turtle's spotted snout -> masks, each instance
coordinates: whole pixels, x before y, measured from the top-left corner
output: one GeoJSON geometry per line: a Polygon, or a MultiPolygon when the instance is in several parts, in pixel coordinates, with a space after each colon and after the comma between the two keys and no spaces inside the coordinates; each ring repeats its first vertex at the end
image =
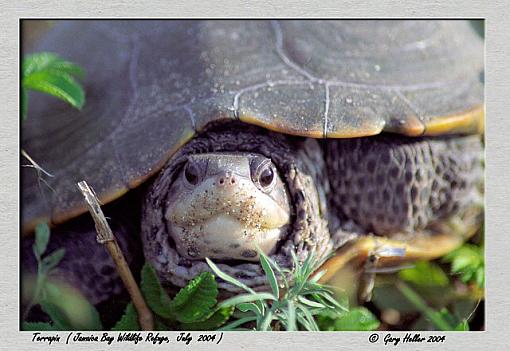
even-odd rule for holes
{"type": "Polygon", "coordinates": [[[170,189],[171,197],[165,216],[168,222],[169,234],[180,254],[189,259],[202,259],[206,257],[221,259],[235,259],[253,261],[258,261],[258,248],[268,255],[274,251],[278,242],[286,233],[290,221],[291,205],[286,187],[271,160],[260,155],[248,153],[208,153],[190,156],[180,175],[177,176],[170,189]]]}

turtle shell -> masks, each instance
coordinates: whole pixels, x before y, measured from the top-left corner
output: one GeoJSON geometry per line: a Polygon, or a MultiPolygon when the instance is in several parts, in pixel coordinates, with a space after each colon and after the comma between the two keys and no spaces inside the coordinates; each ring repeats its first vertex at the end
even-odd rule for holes
{"type": "Polygon", "coordinates": [[[103,203],[116,199],[157,172],[180,147],[212,121],[239,120],[283,133],[318,138],[345,138],[375,135],[384,131],[413,136],[480,132],[483,120],[483,43],[467,21],[287,21],[145,21],[87,21],[58,22],[34,51],[51,51],[83,67],[87,74],[83,82],[87,100],[83,110],[79,111],[54,98],[35,93],[31,95],[27,121],[23,125],[22,147],[52,178],[26,167],[22,168],[22,209],[23,231],[30,231],[37,222],[43,220],[58,224],[87,210],[75,183],[84,179],[94,188],[103,203]]]}

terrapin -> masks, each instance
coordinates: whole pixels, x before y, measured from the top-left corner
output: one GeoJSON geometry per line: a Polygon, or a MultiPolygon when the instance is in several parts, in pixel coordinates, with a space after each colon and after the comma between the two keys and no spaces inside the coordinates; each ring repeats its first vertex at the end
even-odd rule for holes
{"type": "MultiPolygon", "coordinates": [[[[154,266],[163,282],[183,286],[198,273],[209,269],[204,258],[212,258],[222,270],[255,289],[268,288],[260,263],[258,248],[284,266],[290,267],[292,250],[300,260],[314,252],[320,260],[336,253],[325,265],[329,276],[347,261],[364,258],[378,250],[382,253],[379,264],[396,264],[408,259],[437,257],[452,249],[464,239],[451,233],[448,223],[461,218],[468,234],[479,225],[483,150],[480,136],[483,126],[483,43],[466,21],[215,21],[72,21],[57,24],[35,49],[55,53],[85,68],[87,103],[80,112],[50,97],[31,95],[28,118],[23,128],[22,148],[53,177],[22,167],[22,231],[29,234],[37,223],[44,221],[52,224],[52,247],[66,247],[66,254],[58,269],[61,278],[79,288],[95,304],[123,291],[108,254],[95,241],[95,231],[76,183],[86,179],[106,206],[116,236],[133,266],[143,258],[154,266]]],[[[22,267],[28,272],[35,267],[29,236],[23,236],[22,267]]],[[[236,292],[236,287],[220,281],[220,288],[236,292]]]]}

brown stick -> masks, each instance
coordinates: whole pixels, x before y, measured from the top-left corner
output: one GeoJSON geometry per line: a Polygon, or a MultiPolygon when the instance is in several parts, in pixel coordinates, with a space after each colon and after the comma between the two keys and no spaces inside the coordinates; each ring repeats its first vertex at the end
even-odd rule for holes
{"type": "Polygon", "coordinates": [[[148,307],[134,278],[122,252],[102,211],[98,200],[93,190],[84,180],[77,184],[80,190],[85,198],[87,205],[95,223],[97,234],[97,241],[105,245],[113,260],[116,266],[117,271],[121,278],[130,296],[138,315],[140,325],[143,330],[154,330],[154,322],[152,313],[148,307]]]}

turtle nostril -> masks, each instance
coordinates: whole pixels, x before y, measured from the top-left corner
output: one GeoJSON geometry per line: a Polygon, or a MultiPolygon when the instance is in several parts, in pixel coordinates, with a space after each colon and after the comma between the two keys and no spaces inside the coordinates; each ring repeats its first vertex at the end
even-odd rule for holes
{"type": "Polygon", "coordinates": [[[219,176],[218,174],[217,183],[220,186],[224,186],[230,183],[231,184],[237,183],[234,175],[230,172],[222,172],[219,176]]]}

